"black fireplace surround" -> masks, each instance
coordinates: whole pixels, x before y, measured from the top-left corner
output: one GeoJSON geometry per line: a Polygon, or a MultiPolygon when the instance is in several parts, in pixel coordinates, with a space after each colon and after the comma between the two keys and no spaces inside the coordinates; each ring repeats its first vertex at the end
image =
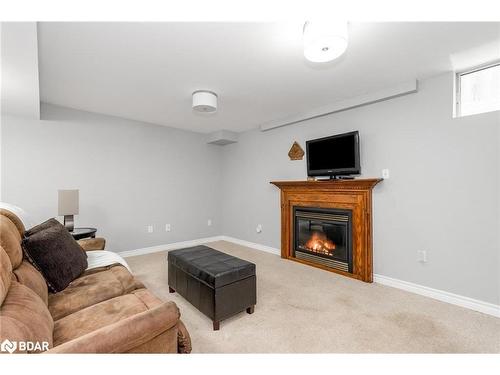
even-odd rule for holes
{"type": "Polygon", "coordinates": [[[331,268],[351,273],[353,272],[352,248],[352,210],[294,206],[293,209],[294,226],[293,231],[293,257],[315,263],[331,268]]]}

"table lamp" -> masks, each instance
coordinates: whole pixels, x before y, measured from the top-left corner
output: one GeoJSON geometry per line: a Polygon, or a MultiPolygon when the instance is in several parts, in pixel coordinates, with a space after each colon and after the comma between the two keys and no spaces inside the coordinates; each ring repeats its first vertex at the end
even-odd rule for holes
{"type": "Polygon", "coordinates": [[[74,215],[79,214],[79,190],[58,190],[58,215],[64,216],[64,225],[68,231],[73,231],[74,227],[74,215]]]}

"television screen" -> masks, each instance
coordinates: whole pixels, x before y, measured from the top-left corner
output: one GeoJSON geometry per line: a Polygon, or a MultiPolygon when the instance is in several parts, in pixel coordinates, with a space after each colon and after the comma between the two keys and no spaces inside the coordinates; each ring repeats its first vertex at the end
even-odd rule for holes
{"type": "Polygon", "coordinates": [[[356,174],[360,174],[359,149],[359,133],[357,131],[308,141],[306,143],[308,176],[335,176],[356,174]]]}

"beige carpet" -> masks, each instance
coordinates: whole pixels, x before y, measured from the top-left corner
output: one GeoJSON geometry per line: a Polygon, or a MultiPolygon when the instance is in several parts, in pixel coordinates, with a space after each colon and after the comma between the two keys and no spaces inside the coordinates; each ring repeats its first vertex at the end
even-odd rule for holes
{"type": "Polygon", "coordinates": [[[134,273],[161,299],[175,301],[179,307],[184,321],[192,337],[194,353],[247,353],[376,352],[381,353],[414,352],[435,353],[500,352],[500,319],[379,284],[367,284],[331,273],[282,259],[278,256],[223,241],[210,243],[209,246],[255,263],[257,272],[257,304],[253,316],[244,312],[222,322],[220,331],[212,331],[212,322],[177,294],[168,294],[166,252],[126,258],[134,273]]]}

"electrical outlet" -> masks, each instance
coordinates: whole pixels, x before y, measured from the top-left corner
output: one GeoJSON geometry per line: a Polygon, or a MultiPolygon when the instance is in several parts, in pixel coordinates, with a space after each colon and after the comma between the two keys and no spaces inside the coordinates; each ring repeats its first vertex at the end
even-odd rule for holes
{"type": "Polygon", "coordinates": [[[383,169],[382,172],[382,177],[385,179],[389,179],[390,177],[390,173],[389,169],[383,169]]]}
{"type": "Polygon", "coordinates": [[[171,224],[166,224],[165,226],[165,230],[166,232],[170,232],[171,230],[171,224]]]}
{"type": "Polygon", "coordinates": [[[262,231],[262,225],[260,224],[258,224],[256,228],[256,232],[259,233],[263,232],[262,231]]]}
{"type": "Polygon", "coordinates": [[[154,231],[154,229],[153,225],[148,225],[147,228],[147,232],[149,233],[153,233],[154,231]]]}
{"type": "Polygon", "coordinates": [[[207,225],[210,226],[212,226],[212,220],[210,219],[207,220],[207,225]]]}
{"type": "Polygon", "coordinates": [[[419,250],[418,253],[419,262],[423,263],[427,263],[427,251],[425,250],[419,250]]]}

